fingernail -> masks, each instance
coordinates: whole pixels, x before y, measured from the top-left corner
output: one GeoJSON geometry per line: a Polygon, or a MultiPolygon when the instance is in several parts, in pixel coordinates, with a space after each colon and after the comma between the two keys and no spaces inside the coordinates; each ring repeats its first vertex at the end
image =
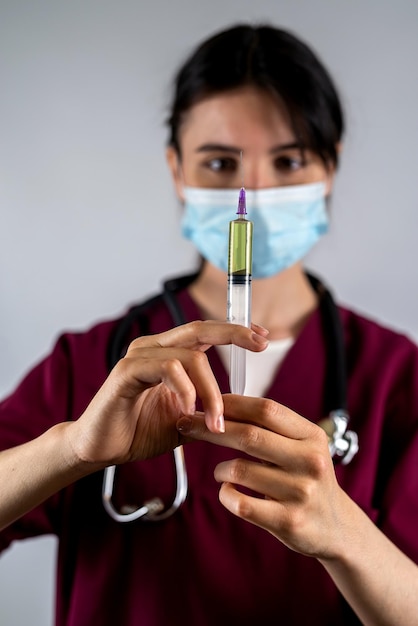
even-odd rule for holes
{"type": "Polygon", "coordinates": [[[181,417],[178,421],[176,425],[177,430],[183,434],[187,434],[191,432],[193,426],[193,422],[190,418],[186,417],[181,417]]]}
{"type": "Polygon", "coordinates": [[[268,335],[270,331],[264,327],[260,325],[253,322],[251,324],[252,329],[253,328],[255,328],[259,330],[264,334],[268,335]]]}
{"type": "Polygon", "coordinates": [[[222,433],[226,432],[225,431],[225,426],[224,417],[225,416],[221,415],[217,418],[216,424],[217,430],[222,433]]]}
{"type": "Polygon", "coordinates": [[[266,338],[262,336],[255,333],[252,333],[252,339],[257,343],[261,345],[267,345],[269,342],[266,338]]]}

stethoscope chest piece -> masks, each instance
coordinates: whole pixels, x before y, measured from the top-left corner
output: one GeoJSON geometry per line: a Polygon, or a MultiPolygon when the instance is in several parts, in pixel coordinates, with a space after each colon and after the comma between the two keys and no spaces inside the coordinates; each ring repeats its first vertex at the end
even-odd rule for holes
{"type": "Polygon", "coordinates": [[[347,411],[341,410],[331,411],[328,418],[322,420],[317,424],[322,427],[328,435],[329,449],[331,456],[336,463],[340,462],[345,465],[349,463],[357,453],[359,448],[357,434],[353,431],[347,429],[349,418],[347,411]]]}

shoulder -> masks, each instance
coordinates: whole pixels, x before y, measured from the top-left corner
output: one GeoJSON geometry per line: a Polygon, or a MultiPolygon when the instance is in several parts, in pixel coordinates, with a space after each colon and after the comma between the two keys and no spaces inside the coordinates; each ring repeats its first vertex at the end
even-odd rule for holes
{"type": "Polygon", "coordinates": [[[131,304],[114,317],[104,318],[83,329],[69,329],[62,332],[59,336],[56,342],[56,347],[71,354],[93,351],[103,351],[119,329],[126,327],[132,335],[144,334],[150,331],[148,327],[150,320],[158,319],[165,316],[166,310],[160,293],[147,298],[135,304],[131,304]]]}
{"type": "Polygon", "coordinates": [[[352,343],[357,344],[358,347],[366,345],[379,351],[390,350],[403,351],[415,353],[418,349],[416,344],[406,333],[384,325],[370,316],[365,315],[343,306],[339,306],[340,313],[346,337],[352,343]]]}
{"type": "Polygon", "coordinates": [[[418,345],[404,333],[386,326],[369,317],[344,307],[339,307],[343,324],[346,348],[348,370],[352,375],[361,374],[366,378],[373,379],[396,382],[404,386],[413,380],[418,382],[418,345]]]}

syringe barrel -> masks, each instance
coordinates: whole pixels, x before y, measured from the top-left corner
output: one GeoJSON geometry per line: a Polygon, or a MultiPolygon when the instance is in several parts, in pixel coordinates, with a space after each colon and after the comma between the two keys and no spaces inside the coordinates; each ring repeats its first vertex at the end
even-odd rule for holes
{"type": "MultiPolygon", "coordinates": [[[[230,222],[229,245],[228,274],[227,315],[227,321],[249,327],[251,323],[251,276],[252,254],[252,223],[243,218],[230,222]]],[[[245,389],[246,371],[246,350],[231,344],[230,365],[230,388],[232,393],[243,394],[245,389]]]]}

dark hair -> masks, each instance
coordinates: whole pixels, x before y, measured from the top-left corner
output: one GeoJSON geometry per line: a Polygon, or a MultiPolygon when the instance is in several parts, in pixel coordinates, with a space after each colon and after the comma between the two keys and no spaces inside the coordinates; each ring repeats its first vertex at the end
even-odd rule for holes
{"type": "Polygon", "coordinates": [[[178,134],[180,126],[189,108],[207,96],[243,86],[250,85],[265,89],[283,102],[289,114],[293,130],[302,148],[309,149],[318,154],[325,164],[338,164],[337,144],[341,140],[344,124],[342,107],[334,84],[326,69],[309,47],[289,32],[267,25],[256,26],[240,24],[216,34],[205,41],[196,49],[179,70],[174,81],[174,95],[167,123],[169,127],[169,143],[180,153],[178,134]]]}

